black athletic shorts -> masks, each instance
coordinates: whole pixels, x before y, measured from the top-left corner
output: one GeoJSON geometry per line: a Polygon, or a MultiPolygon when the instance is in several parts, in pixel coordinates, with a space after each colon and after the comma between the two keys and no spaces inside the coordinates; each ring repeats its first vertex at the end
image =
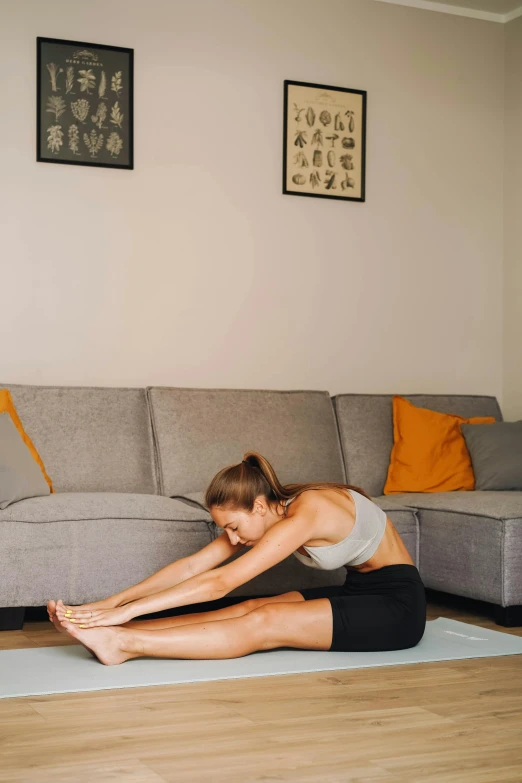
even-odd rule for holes
{"type": "Polygon", "coordinates": [[[423,636],[426,622],[426,600],[424,584],[416,567],[407,563],[387,566],[365,573],[348,570],[344,586],[327,586],[298,590],[306,600],[328,598],[331,604],[333,616],[333,638],[330,651],[381,651],[405,649],[417,645],[423,636]]]}

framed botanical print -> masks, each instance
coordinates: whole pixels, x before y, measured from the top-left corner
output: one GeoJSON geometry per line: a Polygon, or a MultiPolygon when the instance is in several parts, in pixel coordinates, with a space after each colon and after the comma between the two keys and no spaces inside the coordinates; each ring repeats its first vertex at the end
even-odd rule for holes
{"type": "Polygon", "coordinates": [[[365,165],[367,92],[362,90],[285,80],[284,89],[283,194],[309,196],[357,201],[365,201],[365,165]]]}
{"type": "Polygon", "coordinates": [[[134,168],[133,139],[133,49],[52,38],[37,37],[37,161],[128,169],[134,168]]]}

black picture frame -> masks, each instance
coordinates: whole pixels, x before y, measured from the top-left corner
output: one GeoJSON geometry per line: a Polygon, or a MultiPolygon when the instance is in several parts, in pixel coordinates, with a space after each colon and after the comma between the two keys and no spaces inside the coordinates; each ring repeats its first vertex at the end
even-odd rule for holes
{"type": "Polygon", "coordinates": [[[284,80],[283,138],[283,194],[364,202],[366,198],[365,176],[366,172],[366,135],[367,91],[363,90],[291,80],[284,80]],[[329,140],[331,145],[325,145],[325,140],[329,140]],[[329,128],[331,135],[326,137],[329,128]]]}
{"type": "Polygon", "coordinates": [[[134,169],[134,49],[38,36],[37,41],[37,107],[36,160],[41,162],[126,169],[134,169]]]}

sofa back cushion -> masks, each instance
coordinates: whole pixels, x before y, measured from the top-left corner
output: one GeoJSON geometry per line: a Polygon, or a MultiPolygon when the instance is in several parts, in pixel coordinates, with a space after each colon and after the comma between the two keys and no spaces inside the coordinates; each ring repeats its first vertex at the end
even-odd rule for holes
{"type": "Polygon", "coordinates": [[[31,438],[46,467],[56,492],[119,492],[159,494],[157,481],[151,425],[145,389],[133,388],[116,388],[49,386],[2,384],[10,393],[25,430],[31,438]]]}
{"type": "Polygon", "coordinates": [[[168,497],[204,491],[216,473],[226,466],[240,462],[247,451],[258,451],[272,464],[281,483],[330,481],[345,482],[343,463],[333,406],[328,391],[295,391],[199,389],[151,387],[147,390],[151,409],[160,476],[160,492],[168,497]]]}
{"type": "MultiPolygon", "coordinates": [[[[338,422],[347,478],[347,482],[359,486],[372,496],[382,496],[385,485],[393,442],[393,395],[367,394],[343,394],[334,396],[333,400],[338,422]]],[[[498,421],[502,421],[502,415],[496,398],[489,396],[400,394],[416,406],[430,409],[441,413],[454,414],[467,418],[482,416],[492,416],[498,421]]]]}

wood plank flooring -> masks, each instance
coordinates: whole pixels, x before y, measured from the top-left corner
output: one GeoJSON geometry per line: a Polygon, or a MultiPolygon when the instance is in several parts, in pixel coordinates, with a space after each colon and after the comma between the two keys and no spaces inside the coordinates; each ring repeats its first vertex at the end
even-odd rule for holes
{"type": "MultiPolygon", "coordinates": [[[[522,655],[502,657],[270,677],[8,699],[0,699],[0,782],[5,783],[248,783],[264,781],[291,781],[305,783],[522,783],[522,655]]],[[[522,628],[498,627],[480,603],[428,592],[428,620],[442,616],[522,636],[522,628]]],[[[57,633],[49,622],[26,622],[22,631],[0,632],[0,649],[11,649],[77,643],[57,633]]]]}

